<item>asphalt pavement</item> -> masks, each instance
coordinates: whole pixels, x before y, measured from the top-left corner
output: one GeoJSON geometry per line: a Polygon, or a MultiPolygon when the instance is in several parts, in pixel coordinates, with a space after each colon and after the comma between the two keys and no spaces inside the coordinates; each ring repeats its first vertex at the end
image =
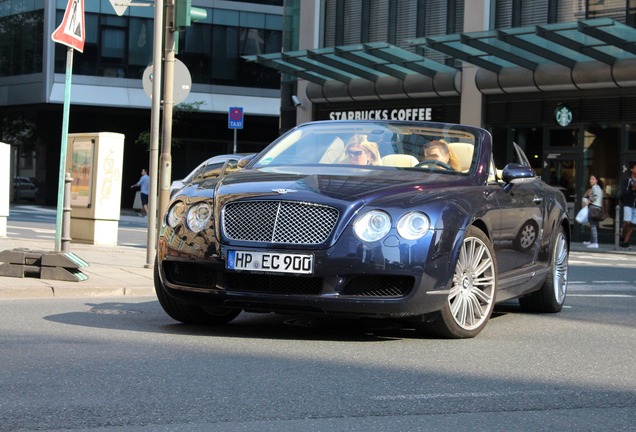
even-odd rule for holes
{"type": "MultiPolygon", "coordinates": [[[[143,295],[154,295],[153,278],[153,269],[146,266],[147,254],[146,249],[141,247],[92,245],[71,242],[68,251],[89,265],[79,269],[88,279],[79,281],[71,281],[52,279],[44,279],[31,272],[23,272],[22,277],[0,276],[0,298],[84,297],[143,295]]],[[[54,241],[10,237],[0,237],[0,251],[16,251],[25,250],[31,252],[54,252],[54,241]]],[[[601,244],[598,249],[590,249],[581,243],[573,243],[570,251],[609,254],[636,254],[636,245],[629,249],[615,248],[613,244],[601,244]]],[[[124,218],[133,216],[122,216],[124,218]]]]}

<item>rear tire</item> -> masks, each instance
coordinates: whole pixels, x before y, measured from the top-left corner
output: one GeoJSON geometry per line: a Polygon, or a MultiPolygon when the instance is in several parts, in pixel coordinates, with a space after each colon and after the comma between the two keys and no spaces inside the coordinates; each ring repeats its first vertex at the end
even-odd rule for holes
{"type": "Polygon", "coordinates": [[[519,302],[522,309],[529,312],[552,313],[556,313],[561,311],[564,303],[567,291],[568,263],[569,251],[563,228],[559,228],[552,249],[550,260],[550,274],[544,283],[540,290],[519,298],[519,302]]]}
{"type": "Polygon", "coordinates": [[[490,241],[482,231],[475,227],[469,227],[463,240],[450,286],[448,297],[442,309],[437,313],[431,321],[424,323],[424,333],[454,339],[474,337],[481,332],[486,325],[494,308],[496,292],[496,264],[494,252],[490,241]]]}
{"type": "Polygon", "coordinates": [[[168,315],[175,320],[186,324],[205,325],[218,325],[230,322],[240,314],[241,310],[222,308],[205,308],[200,306],[187,304],[172,297],[167,293],[159,275],[158,261],[156,258],[153,273],[155,290],[159,303],[168,315]]]}

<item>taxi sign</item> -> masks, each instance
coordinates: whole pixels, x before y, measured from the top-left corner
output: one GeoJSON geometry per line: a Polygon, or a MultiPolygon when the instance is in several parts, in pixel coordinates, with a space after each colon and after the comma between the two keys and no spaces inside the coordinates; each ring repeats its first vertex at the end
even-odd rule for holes
{"type": "Polygon", "coordinates": [[[243,113],[243,107],[230,107],[228,114],[228,128],[233,129],[243,129],[244,118],[243,113]]]}

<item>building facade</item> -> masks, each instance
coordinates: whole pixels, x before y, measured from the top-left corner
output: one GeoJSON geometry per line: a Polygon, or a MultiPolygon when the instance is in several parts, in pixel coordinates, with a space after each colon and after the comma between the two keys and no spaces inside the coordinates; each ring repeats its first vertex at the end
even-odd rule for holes
{"type": "MultiPolygon", "coordinates": [[[[277,71],[244,60],[242,56],[251,54],[276,53],[281,51],[283,24],[283,0],[250,1],[194,0],[192,5],[206,9],[207,17],[180,32],[177,58],[188,67],[192,82],[190,94],[175,110],[173,123],[172,178],[181,178],[200,162],[211,156],[233,151],[234,131],[228,128],[228,109],[237,105],[244,108],[244,127],[237,134],[237,152],[251,152],[260,150],[279,134],[280,75],[277,71]]],[[[51,34],[61,23],[68,0],[0,0],[0,141],[11,144],[13,149],[12,175],[35,178],[40,186],[39,202],[46,204],[56,204],[56,198],[64,96],[65,92],[66,46],[51,41],[51,34]]],[[[129,185],[137,181],[140,171],[149,165],[148,147],[151,103],[142,83],[144,72],[152,63],[154,16],[153,7],[131,6],[119,17],[108,0],[87,1],[85,5],[85,44],[83,53],[74,52],[68,133],[97,132],[114,132],[125,134],[123,185],[129,185]]],[[[134,196],[126,186],[122,192],[122,207],[132,207],[134,196]]]]}
{"type": "MultiPolygon", "coordinates": [[[[258,55],[250,57],[251,61],[282,72],[281,109],[281,128],[288,129],[297,123],[313,120],[360,118],[391,118],[465,123],[486,127],[494,137],[494,159],[501,167],[512,158],[512,142],[520,144],[531,158],[536,171],[545,181],[562,188],[568,201],[572,218],[579,209],[592,173],[605,183],[605,207],[611,216],[601,224],[601,241],[613,242],[618,219],[614,219],[619,183],[636,157],[636,0],[285,0],[286,16],[296,16],[285,27],[284,52],[276,55],[258,55]]],[[[585,235],[585,227],[573,224],[575,240],[585,235]]]]}

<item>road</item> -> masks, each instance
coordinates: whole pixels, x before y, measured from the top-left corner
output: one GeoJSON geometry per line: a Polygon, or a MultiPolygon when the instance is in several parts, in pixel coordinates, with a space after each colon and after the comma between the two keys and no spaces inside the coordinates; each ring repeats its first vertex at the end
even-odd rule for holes
{"type": "MultiPolygon", "coordinates": [[[[32,205],[12,205],[10,209],[7,225],[7,236],[12,237],[46,240],[50,240],[53,246],[55,242],[56,232],[56,220],[57,212],[55,208],[32,205]]],[[[130,215],[126,214],[120,217],[118,233],[118,245],[123,246],[146,247],[147,241],[147,219],[139,217],[131,213],[130,215]]]]}
{"type": "Polygon", "coordinates": [[[0,431],[35,430],[133,431],[415,431],[502,431],[523,430],[568,431],[633,430],[636,410],[636,375],[633,370],[636,351],[635,288],[615,290],[611,295],[587,285],[570,293],[565,310],[557,315],[522,314],[515,305],[500,306],[485,331],[475,339],[456,341],[417,338],[411,331],[385,323],[334,321],[322,322],[270,315],[244,314],[228,326],[202,329],[173,322],[163,313],[154,298],[41,299],[0,301],[0,384],[0,431]]]}

